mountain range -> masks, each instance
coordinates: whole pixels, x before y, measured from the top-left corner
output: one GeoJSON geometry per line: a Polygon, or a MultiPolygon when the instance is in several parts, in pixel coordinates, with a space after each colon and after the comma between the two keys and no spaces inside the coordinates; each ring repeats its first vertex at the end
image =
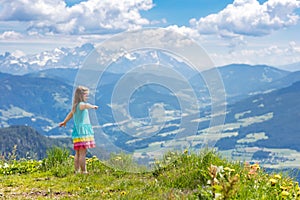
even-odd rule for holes
{"type": "MultiPolygon", "coordinates": [[[[100,146],[107,142],[129,152],[139,152],[144,155],[156,148],[163,147],[169,142],[179,143],[183,140],[175,135],[188,130],[180,130],[179,125],[181,120],[197,119],[199,123],[198,132],[192,135],[187,134],[184,140],[189,143],[191,148],[197,149],[202,148],[204,135],[208,133],[216,127],[210,127],[210,98],[205,82],[198,73],[189,69],[184,62],[172,60],[163,53],[150,51],[142,54],[134,53],[129,57],[122,58],[110,66],[111,70],[105,72],[98,83],[94,100],[99,106],[99,112],[92,112],[92,122],[98,126],[94,128],[97,134],[99,127],[103,131],[100,146]],[[184,81],[175,77],[147,71],[147,75],[142,72],[135,73],[132,69],[136,66],[141,65],[145,62],[154,63],[158,62],[162,65],[169,64],[185,76],[202,104],[200,116],[194,116],[193,112],[187,111],[186,116],[180,118],[181,103],[188,104],[191,100],[189,96],[180,101],[173,96],[180,97],[187,93],[173,94],[175,93],[162,85],[149,84],[153,80],[158,80],[163,77],[175,87],[184,85],[184,81]],[[148,83],[136,89],[129,99],[130,104],[128,110],[132,121],[123,121],[121,126],[114,117],[113,108],[117,108],[116,112],[124,110],[121,98],[118,105],[112,105],[113,94],[120,81],[126,76],[132,83],[137,83],[142,80],[148,83]],[[159,114],[160,108],[164,109],[167,119],[163,127],[156,133],[150,137],[146,133],[148,129],[141,129],[141,133],[128,134],[123,132],[135,124],[141,127],[145,127],[154,122],[153,128],[159,128],[160,123],[159,119],[154,120],[159,114]],[[154,113],[154,119],[149,117],[154,113]]],[[[226,115],[222,133],[218,134],[215,146],[222,154],[236,160],[258,160],[266,165],[278,165],[295,166],[300,160],[300,149],[297,144],[300,127],[299,122],[299,108],[298,101],[300,93],[300,71],[291,72],[265,65],[230,64],[232,65],[216,67],[223,83],[226,96],[226,115]]],[[[71,133],[72,123],[68,124],[67,128],[60,128],[56,126],[64,118],[71,107],[74,83],[78,75],[77,73],[85,58],[94,48],[90,43],[73,49],[64,48],[46,52],[33,56],[17,58],[8,53],[0,57],[0,93],[3,94],[0,100],[0,126],[4,128],[14,125],[25,125],[33,128],[43,135],[54,137],[69,137],[71,133]]],[[[212,70],[201,71],[201,76],[209,76],[212,70]]],[[[184,91],[190,88],[180,88],[184,91]]]]}
{"type": "Polygon", "coordinates": [[[70,48],[57,48],[51,51],[46,51],[36,54],[25,56],[16,56],[8,52],[7,51],[4,55],[0,55],[0,60],[1,72],[6,73],[21,75],[41,70],[56,68],[79,68],[82,64],[87,55],[95,48],[91,43],[86,43],[80,47],[70,48]]]}

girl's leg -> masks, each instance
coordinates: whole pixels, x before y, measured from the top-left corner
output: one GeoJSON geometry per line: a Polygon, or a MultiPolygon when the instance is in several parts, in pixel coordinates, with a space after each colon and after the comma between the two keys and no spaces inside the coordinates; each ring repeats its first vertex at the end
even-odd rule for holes
{"type": "Polygon", "coordinates": [[[79,165],[82,173],[87,173],[86,164],[86,154],[87,150],[85,149],[80,149],[79,152],[79,165]]]}
{"type": "Polygon", "coordinates": [[[79,172],[80,164],[79,166],[80,160],[80,155],[79,150],[75,150],[74,162],[75,172],[75,173],[79,172]]]}

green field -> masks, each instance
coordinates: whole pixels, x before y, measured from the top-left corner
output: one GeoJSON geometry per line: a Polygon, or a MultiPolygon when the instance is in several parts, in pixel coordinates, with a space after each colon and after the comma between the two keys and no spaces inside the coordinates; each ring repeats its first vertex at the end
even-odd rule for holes
{"type": "Polygon", "coordinates": [[[266,199],[272,199],[276,200],[285,199],[298,199],[300,189],[297,183],[293,178],[282,172],[272,173],[266,173],[264,169],[257,164],[242,163],[229,161],[223,158],[216,152],[212,150],[204,149],[197,153],[193,153],[186,150],[183,152],[169,152],[164,155],[163,159],[155,161],[155,168],[151,171],[144,171],[144,168],[134,163],[131,156],[126,154],[112,155],[110,159],[104,163],[94,156],[87,159],[87,165],[89,170],[89,174],[74,174],[73,159],[66,150],[58,148],[53,148],[47,152],[47,157],[41,161],[27,159],[15,160],[13,151],[9,158],[0,160],[0,197],[3,199],[205,199],[209,200],[214,199],[255,199],[259,200],[266,199]]]}

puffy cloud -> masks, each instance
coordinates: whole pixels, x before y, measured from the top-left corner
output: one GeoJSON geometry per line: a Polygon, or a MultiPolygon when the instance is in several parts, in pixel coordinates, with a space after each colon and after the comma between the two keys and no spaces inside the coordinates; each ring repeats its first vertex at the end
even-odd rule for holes
{"type": "Polygon", "coordinates": [[[200,36],[199,32],[196,30],[189,27],[187,27],[183,26],[179,27],[176,25],[173,25],[166,27],[166,29],[174,31],[187,37],[191,38],[195,40],[199,40],[200,36]]]}
{"type": "Polygon", "coordinates": [[[261,5],[257,0],[236,0],[231,4],[227,5],[227,7],[218,13],[209,15],[198,20],[192,18],[190,21],[191,26],[196,29],[202,34],[217,34],[224,37],[234,37],[240,35],[262,36],[270,34],[272,31],[277,30],[293,25],[297,24],[299,17],[295,12],[296,8],[300,8],[300,0],[269,0],[261,5]]]}
{"type": "Polygon", "coordinates": [[[66,4],[61,0],[55,0],[51,1],[47,0],[36,1],[22,0],[16,0],[12,1],[8,0],[0,0],[1,5],[0,14],[0,20],[17,21],[29,21],[44,20],[48,19],[50,20],[66,14],[65,10],[66,4]]]}
{"type": "Polygon", "coordinates": [[[289,47],[288,52],[294,53],[298,53],[300,56],[300,46],[297,46],[297,45],[295,41],[291,41],[289,44],[289,47]]]}
{"type": "Polygon", "coordinates": [[[19,33],[14,31],[6,31],[1,34],[0,35],[0,40],[10,40],[19,39],[23,37],[22,34],[19,33]]]}
{"type": "Polygon", "coordinates": [[[41,0],[37,1],[21,0],[0,0],[1,5],[0,8],[0,20],[5,21],[25,21],[31,23],[28,29],[32,31],[60,33],[68,33],[75,34],[85,32],[89,33],[111,31],[129,30],[138,28],[151,23],[146,19],[140,15],[140,10],[148,10],[153,7],[152,0],[120,0],[116,1],[106,0],[91,0],[85,1],[69,6],[66,5],[65,1],[61,0],[41,0]]]}

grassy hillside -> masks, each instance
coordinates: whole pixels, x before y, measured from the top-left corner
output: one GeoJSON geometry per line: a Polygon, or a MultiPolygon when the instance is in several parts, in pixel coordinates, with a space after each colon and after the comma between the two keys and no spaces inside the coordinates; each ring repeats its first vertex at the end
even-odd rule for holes
{"type": "Polygon", "coordinates": [[[256,199],[260,200],[265,199],[297,199],[300,193],[298,183],[288,176],[282,173],[276,174],[268,174],[257,164],[237,163],[233,163],[223,159],[215,152],[208,150],[203,150],[197,154],[186,151],[182,153],[178,153],[170,152],[165,155],[163,160],[157,161],[155,170],[136,173],[132,173],[116,170],[116,168],[128,169],[131,167],[137,167],[128,155],[118,155],[112,156],[108,163],[104,163],[95,157],[87,158],[87,163],[90,174],[73,174],[73,156],[70,156],[67,150],[55,148],[47,151],[47,157],[41,161],[33,160],[4,160],[0,161],[0,197],[6,199],[148,199],[230,199],[256,199]],[[109,167],[113,163],[115,167],[109,167]]]}
{"type": "Polygon", "coordinates": [[[59,134],[59,130],[56,127],[58,122],[63,119],[70,108],[72,98],[72,86],[62,81],[54,79],[41,77],[19,76],[2,74],[3,78],[2,79],[0,73],[0,81],[1,79],[0,90],[1,95],[0,102],[0,111],[1,119],[0,124],[1,126],[14,125],[27,125],[35,128],[40,133],[44,135],[55,135],[59,134]]]}
{"type": "Polygon", "coordinates": [[[45,157],[47,149],[48,149],[54,146],[65,147],[71,150],[72,146],[72,142],[70,138],[65,138],[59,139],[49,138],[42,135],[34,129],[28,126],[18,126],[14,125],[16,126],[12,126],[5,128],[0,128],[0,156],[8,157],[14,150],[14,155],[17,159],[22,158],[30,157],[36,159],[41,159],[45,157]]]}

